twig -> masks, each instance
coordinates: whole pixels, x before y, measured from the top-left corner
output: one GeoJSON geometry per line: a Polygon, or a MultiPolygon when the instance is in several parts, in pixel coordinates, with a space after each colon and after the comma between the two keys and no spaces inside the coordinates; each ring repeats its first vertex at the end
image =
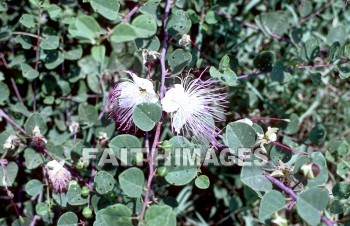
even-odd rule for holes
{"type": "Polygon", "coordinates": [[[146,191],[144,200],[142,210],[139,216],[139,226],[142,225],[142,221],[149,201],[149,195],[151,188],[153,178],[155,174],[154,166],[153,164],[154,158],[154,154],[157,146],[159,142],[161,127],[162,122],[159,122],[156,129],[155,138],[151,149],[149,153],[148,154],[149,174],[148,178],[147,183],[146,191]]]}
{"type": "Polygon", "coordinates": [[[311,19],[316,16],[317,16],[331,5],[334,3],[334,0],[327,2],[323,7],[322,7],[310,15],[301,19],[296,23],[292,24],[289,28],[290,29],[300,25],[305,22],[311,19]]]}
{"type": "Polygon", "coordinates": [[[127,21],[139,10],[140,6],[140,4],[138,4],[130,11],[129,12],[123,19],[122,22],[123,23],[129,22],[127,21]]]}
{"type": "Polygon", "coordinates": [[[27,135],[26,131],[21,127],[13,120],[1,109],[0,110],[0,117],[2,117],[6,119],[6,121],[10,123],[11,124],[21,132],[25,135],[27,135]]]}
{"type": "Polygon", "coordinates": [[[290,151],[296,153],[306,155],[310,155],[309,153],[293,149],[285,145],[278,142],[273,142],[273,144],[282,148],[290,151]]]}
{"type": "MultiPolygon", "coordinates": [[[[39,16],[38,25],[37,34],[37,38],[36,49],[35,66],[35,70],[38,70],[39,63],[40,57],[40,40],[41,42],[40,36],[40,32],[41,26],[40,28],[41,11],[40,7],[38,4],[39,16]]],[[[34,79],[33,90],[34,97],[33,104],[33,111],[36,112],[36,92],[37,80],[36,78],[34,79]]]]}
{"type": "Polygon", "coordinates": [[[168,44],[168,38],[169,36],[167,31],[166,30],[166,25],[169,14],[171,8],[172,0],[167,0],[163,22],[164,36],[163,41],[164,41],[161,53],[160,61],[161,65],[161,79],[160,96],[161,100],[163,98],[166,90],[165,83],[165,78],[167,73],[166,70],[165,60],[168,44]]]}
{"type": "MultiPolygon", "coordinates": [[[[298,196],[295,193],[295,192],[286,186],[280,181],[268,174],[263,175],[271,182],[283,191],[291,198],[295,201],[297,201],[298,196]]],[[[334,222],[331,221],[331,220],[324,216],[322,216],[321,219],[327,226],[334,226],[334,222]]]]}
{"type": "Polygon", "coordinates": [[[25,32],[18,31],[14,31],[13,33],[12,31],[12,34],[17,35],[22,35],[31,37],[39,39],[45,39],[39,35],[29,33],[25,32]]]}
{"type": "Polygon", "coordinates": [[[16,84],[13,78],[9,79],[11,80],[12,86],[15,92],[18,99],[23,106],[24,104],[23,100],[19,92],[16,84]]]}

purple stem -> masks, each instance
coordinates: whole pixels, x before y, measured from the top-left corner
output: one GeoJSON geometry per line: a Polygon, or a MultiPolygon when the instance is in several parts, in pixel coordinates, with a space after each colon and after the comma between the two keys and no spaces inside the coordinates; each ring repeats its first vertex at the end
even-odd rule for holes
{"type": "MultiPolygon", "coordinates": [[[[268,174],[263,175],[271,182],[283,191],[291,198],[295,201],[297,201],[298,196],[295,193],[295,192],[288,187],[286,186],[280,181],[268,174]]],[[[322,216],[321,219],[327,226],[334,226],[334,222],[331,221],[331,220],[324,216],[322,216]]]]}
{"type": "Polygon", "coordinates": [[[6,121],[10,123],[11,124],[25,135],[27,135],[26,131],[21,127],[14,121],[1,109],[0,110],[0,117],[2,117],[6,119],[6,121]]]}

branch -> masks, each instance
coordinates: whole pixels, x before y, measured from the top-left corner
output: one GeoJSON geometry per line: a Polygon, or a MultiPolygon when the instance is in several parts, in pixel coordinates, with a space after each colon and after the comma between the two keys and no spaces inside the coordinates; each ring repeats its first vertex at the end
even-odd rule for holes
{"type": "MultiPolygon", "coordinates": [[[[280,181],[273,177],[269,174],[265,174],[264,176],[271,182],[283,191],[291,198],[296,202],[298,197],[293,190],[286,186],[280,181]]],[[[324,216],[322,216],[321,219],[327,226],[334,226],[334,222],[331,221],[331,220],[324,216]]]]}
{"type": "Polygon", "coordinates": [[[26,131],[21,127],[13,120],[1,109],[0,110],[0,117],[6,118],[4,119],[16,128],[25,135],[27,135],[26,131]]]}
{"type": "Polygon", "coordinates": [[[123,19],[122,22],[123,23],[129,22],[127,21],[139,10],[140,6],[140,4],[138,4],[130,11],[129,12],[123,19]]]}
{"type": "Polygon", "coordinates": [[[157,146],[159,142],[161,127],[162,122],[159,122],[156,129],[155,138],[151,149],[149,153],[148,154],[149,174],[147,182],[147,184],[145,196],[143,203],[142,211],[141,212],[139,216],[139,226],[142,224],[142,219],[143,221],[144,216],[149,200],[149,194],[151,189],[152,181],[156,171],[155,172],[153,163],[154,159],[154,154],[157,146]]]}
{"type": "Polygon", "coordinates": [[[167,73],[166,70],[165,60],[168,44],[168,33],[166,30],[166,21],[169,15],[169,14],[171,7],[172,0],[167,0],[164,17],[163,23],[164,35],[164,41],[161,53],[160,64],[161,62],[161,79],[160,96],[161,100],[163,98],[166,90],[165,83],[165,78],[167,73]]]}

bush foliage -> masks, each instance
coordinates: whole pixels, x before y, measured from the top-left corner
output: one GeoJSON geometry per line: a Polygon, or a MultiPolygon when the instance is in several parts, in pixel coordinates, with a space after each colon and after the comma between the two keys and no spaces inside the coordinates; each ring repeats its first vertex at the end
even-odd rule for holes
{"type": "Polygon", "coordinates": [[[349,220],[350,116],[350,49],[349,34],[350,12],[346,1],[340,0],[261,1],[223,0],[142,0],[136,1],[114,0],[29,0],[23,1],[1,0],[0,5],[0,153],[1,225],[169,225],[326,225],[345,224],[349,220]],[[195,93],[188,101],[174,85],[181,83],[206,88],[204,93],[195,93]],[[135,103],[127,118],[123,118],[121,98],[128,91],[130,96],[129,102],[135,103]],[[225,166],[222,160],[217,164],[204,164],[209,149],[213,161],[224,153],[227,161],[235,159],[235,165],[225,166]],[[186,162],[197,148],[201,151],[193,157],[201,162],[195,165],[166,164],[176,158],[186,162]],[[185,112],[197,110],[191,117],[199,121],[193,125],[182,124],[180,112],[185,112]],[[157,165],[154,160],[156,147],[162,154],[170,152],[170,157],[157,165]],[[98,164],[108,153],[109,159],[116,158],[119,164],[98,164]],[[96,159],[84,159],[84,150],[95,150],[96,159]],[[143,157],[129,151],[133,148],[144,148],[147,152],[143,157]],[[254,154],[241,152],[242,148],[246,150],[260,150],[254,154]],[[123,153],[128,156],[128,162],[122,164],[123,153]],[[205,104],[197,103],[201,94],[205,100],[205,104]],[[177,104],[187,107],[170,111],[177,104]],[[174,151],[179,148],[187,151],[178,154],[174,151]],[[139,101],[139,91],[145,100],[139,101]],[[123,122],[131,123],[127,129],[123,122]],[[177,93],[170,98],[171,90],[177,93]]]}

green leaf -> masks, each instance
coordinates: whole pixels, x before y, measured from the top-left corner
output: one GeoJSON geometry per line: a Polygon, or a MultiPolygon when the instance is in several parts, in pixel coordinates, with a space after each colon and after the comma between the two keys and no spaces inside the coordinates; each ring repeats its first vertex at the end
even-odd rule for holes
{"type": "Polygon", "coordinates": [[[200,175],[200,176],[196,178],[195,183],[196,186],[201,189],[205,189],[209,188],[210,184],[210,182],[209,178],[205,175],[200,175]]]}
{"type": "Polygon", "coordinates": [[[326,208],[329,198],[329,193],[324,189],[318,188],[314,188],[305,191],[301,193],[298,197],[296,205],[297,211],[299,216],[303,219],[309,224],[313,226],[315,226],[319,224],[321,219],[321,211],[322,211],[326,208]]]}
{"type": "Polygon", "coordinates": [[[45,36],[44,39],[42,39],[40,43],[40,47],[45,50],[54,50],[58,48],[59,44],[59,38],[58,36],[48,35],[49,36],[45,36]]]}
{"type": "Polygon", "coordinates": [[[132,25],[135,31],[138,38],[148,38],[156,34],[157,29],[157,25],[155,19],[151,17],[145,15],[141,15],[137,17],[132,21],[132,25]]]}
{"type": "Polygon", "coordinates": [[[39,76],[39,72],[31,67],[31,66],[25,63],[22,63],[21,66],[22,73],[24,77],[30,79],[34,79],[38,77],[39,76]]]}
{"type": "Polygon", "coordinates": [[[159,104],[151,103],[144,103],[136,106],[133,112],[133,113],[132,117],[134,122],[137,127],[144,131],[149,131],[153,129],[156,124],[160,119],[162,115],[162,111],[160,106],[159,104]]]}
{"type": "Polygon", "coordinates": [[[189,65],[192,59],[192,56],[190,52],[186,50],[182,49],[176,49],[175,51],[171,53],[168,57],[168,63],[172,71],[172,74],[175,75],[181,73],[184,68],[189,65]]]}
{"type": "Polygon", "coordinates": [[[275,63],[275,61],[276,57],[275,57],[274,53],[267,51],[262,51],[264,52],[260,52],[255,58],[253,63],[256,68],[262,71],[268,71],[272,69],[275,63]]]}
{"type": "Polygon", "coordinates": [[[197,174],[197,164],[191,164],[192,161],[196,161],[196,157],[195,155],[193,160],[192,156],[193,156],[190,150],[188,149],[183,149],[182,152],[178,152],[172,153],[171,157],[167,159],[165,163],[164,163],[167,169],[168,174],[165,177],[166,181],[172,185],[181,186],[189,183],[194,179],[197,174]],[[181,164],[176,164],[179,160],[181,164]],[[188,164],[183,164],[186,162],[188,164]],[[188,158],[190,157],[191,159],[188,158]]]}
{"type": "Polygon", "coordinates": [[[98,211],[96,215],[96,220],[93,225],[94,226],[106,226],[110,225],[127,226],[132,226],[131,217],[131,212],[128,207],[122,204],[114,204],[98,211]]]}
{"type": "Polygon", "coordinates": [[[320,51],[320,48],[317,39],[312,37],[313,38],[308,39],[304,44],[303,42],[303,46],[302,50],[301,55],[303,59],[309,61],[309,62],[313,60],[319,55],[320,51]]]}
{"type": "Polygon", "coordinates": [[[68,203],[73,206],[77,206],[86,204],[87,202],[88,204],[88,198],[81,195],[81,188],[76,181],[71,181],[68,188],[67,195],[68,203]]]}
{"type": "Polygon", "coordinates": [[[35,179],[28,181],[25,186],[25,191],[31,196],[36,196],[40,194],[43,190],[43,185],[39,180],[35,179]]]}
{"type": "Polygon", "coordinates": [[[91,50],[91,54],[94,60],[100,63],[101,65],[104,61],[106,53],[106,49],[104,45],[99,45],[101,46],[93,46],[91,50]]]}
{"type": "Polygon", "coordinates": [[[113,190],[115,182],[114,178],[113,177],[110,173],[103,171],[101,171],[97,173],[94,178],[94,182],[96,187],[96,191],[100,194],[105,194],[113,190]]]}
{"type": "Polygon", "coordinates": [[[344,209],[340,201],[338,200],[334,200],[330,203],[329,208],[330,212],[336,214],[340,214],[344,212],[344,209]]]}
{"type": "Polygon", "coordinates": [[[147,209],[145,216],[146,226],[176,226],[176,216],[171,207],[166,205],[153,205],[147,209]]]}
{"type": "Polygon", "coordinates": [[[25,163],[26,167],[29,169],[34,169],[38,167],[42,164],[44,163],[44,158],[41,153],[36,152],[36,151],[31,148],[27,148],[24,153],[25,163]]]}
{"type": "Polygon", "coordinates": [[[10,91],[7,85],[1,82],[0,83],[0,105],[4,104],[7,100],[8,102],[9,94],[10,96],[10,91]]]}
{"type": "Polygon", "coordinates": [[[262,13],[254,20],[259,21],[264,31],[268,34],[273,34],[282,35],[288,30],[289,24],[288,14],[286,12],[282,11],[274,11],[276,12],[266,13],[262,13]]]}
{"type": "Polygon", "coordinates": [[[312,128],[308,137],[309,140],[314,143],[321,143],[325,141],[327,134],[326,128],[321,124],[317,124],[316,126],[312,128]]]}
{"type": "Polygon", "coordinates": [[[225,68],[221,70],[223,72],[221,72],[218,70],[213,66],[211,66],[209,70],[211,77],[216,78],[223,82],[225,84],[229,86],[233,86],[237,85],[237,76],[235,72],[234,72],[229,68],[225,68]]]}
{"type": "Polygon", "coordinates": [[[78,221],[78,218],[74,212],[67,212],[62,215],[61,216],[58,220],[58,221],[57,225],[60,226],[73,226],[77,225],[78,221]]]}
{"type": "Polygon", "coordinates": [[[51,4],[47,9],[47,11],[51,19],[55,19],[61,16],[62,10],[60,7],[54,4],[51,4]]]}
{"type": "Polygon", "coordinates": [[[343,53],[344,51],[344,56],[350,59],[350,44],[344,46],[344,50],[343,53]]]}
{"type": "Polygon", "coordinates": [[[76,60],[81,59],[83,52],[82,48],[81,46],[77,46],[77,47],[68,51],[64,54],[64,58],[67,60],[76,60]]]}
{"type": "Polygon", "coordinates": [[[280,83],[282,83],[284,80],[284,64],[283,66],[284,62],[282,61],[277,61],[275,65],[274,65],[272,69],[271,76],[272,81],[276,81],[280,83]]]}
{"type": "Polygon", "coordinates": [[[192,25],[192,23],[188,14],[188,13],[182,10],[175,10],[177,11],[173,11],[168,22],[167,21],[166,29],[170,36],[181,35],[186,34],[189,32],[192,25]]]}
{"type": "Polygon", "coordinates": [[[29,14],[23,14],[20,19],[20,23],[24,26],[28,28],[34,28],[36,25],[34,18],[34,16],[29,14]]]}
{"type": "Polygon", "coordinates": [[[89,125],[93,125],[96,121],[98,117],[98,113],[96,108],[94,106],[85,104],[80,104],[78,109],[79,119],[83,124],[89,125]]]}
{"type": "Polygon", "coordinates": [[[160,47],[160,42],[156,35],[155,37],[149,38],[139,38],[135,40],[135,43],[138,49],[138,50],[147,49],[149,51],[154,51],[158,52],[158,51],[160,47]]]}
{"type": "Polygon", "coordinates": [[[322,74],[320,73],[310,73],[310,78],[313,84],[318,85],[322,82],[322,74]]]}
{"type": "Polygon", "coordinates": [[[28,135],[30,136],[34,135],[33,133],[33,129],[37,126],[39,127],[41,135],[44,135],[47,131],[48,129],[46,123],[40,113],[34,113],[30,115],[30,116],[25,123],[24,128],[28,135]]]}
{"type": "Polygon", "coordinates": [[[101,29],[99,25],[94,18],[90,16],[83,15],[78,17],[77,17],[73,24],[71,23],[68,30],[71,35],[76,38],[82,40],[86,40],[90,41],[91,44],[95,44],[96,40],[95,39],[99,36],[101,29]]]}
{"type": "Polygon", "coordinates": [[[263,171],[262,167],[252,164],[251,166],[245,165],[243,166],[240,177],[242,182],[251,188],[256,191],[268,191],[272,190],[272,185],[270,181],[266,178],[263,175],[263,171]]]}
{"type": "Polygon", "coordinates": [[[285,207],[286,204],[284,195],[281,192],[273,190],[268,192],[263,196],[263,197],[260,203],[259,212],[259,219],[260,221],[264,221],[271,218],[272,215],[280,210],[285,207]]]}
{"type": "Polygon", "coordinates": [[[294,134],[298,131],[299,127],[299,119],[298,115],[297,115],[293,113],[290,117],[289,119],[290,121],[284,132],[287,134],[291,135],[294,134]]]}
{"type": "Polygon", "coordinates": [[[50,210],[50,209],[47,203],[42,202],[38,203],[35,207],[35,209],[38,215],[44,216],[48,214],[49,214],[50,210]]]}
{"type": "Polygon", "coordinates": [[[311,157],[305,156],[300,156],[296,161],[293,171],[295,177],[299,180],[303,177],[298,173],[298,172],[301,167],[305,164],[311,162],[315,163],[320,169],[320,173],[314,178],[312,179],[308,179],[308,180],[304,182],[308,187],[312,187],[322,185],[326,183],[328,179],[328,172],[326,160],[322,154],[323,153],[317,152],[312,152],[311,157]]]}
{"type": "Polygon", "coordinates": [[[47,54],[45,58],[45,67],[50,70],[55,68],[62,64],[64,62],[64,58],[62,53],[60,51],[56,50],[48,50],[44,52],[47,54]]]}
{"type": "Polygon", "coordinates": [[[134,27],[126,23],[122,24],[120,24],[115,27],[113,32],[111,36],[111,41],[115,43],[120,43],[127,42],[135,40],[138,36],[134,27]]]}
{"type": "Polygon", "coordinates": [[[138,168],[134,167],[126,170],[121,173],[118,178],[119,178],[120,187],[127,196],[136,198],[141,197],[143,190],[142,191],[145,181],[143,171],[138,168]]]}
{"type": "Polygon", "coordinates": [[[346,182],[340,182],[336,183],[332,190],[332,192],[335,198],[342,199],[348,199],[350,196],[350,183],[346,182]]]}
{"type": "Polygon", "coordinates": [[[241,122],[232,122],[234,123],[229,123],[226,128],[226,133],[225,133],[227,145],[228,146],[237,153],[237,151],[241,148],[249,148],[255,144],[256,138],[256,133],[254,129],[249,125],[245,123],[241,122]]]}
{"type": "Polygon", "coordinates": [[[121,159],[122,153],[124,148],[126,149],[127,161],[128,162],[121,162],[124,164],[130,165],[135,158],[136,158],[136,154],[131,152],[130,153],[130,149],[135,148],[141,148],[141,143],[137,137],[127,134],[122,134],[124,135],[119,135],[111,140],[109,144],[109,146],[112,150],[116,157],[122,161],[125,159],[121,159]]]}
{"type": "Polygon", "coordinates": [[[294,44],[298,44],[302,41],[303,31],[303,30],[299,28],[295,28],[291,30],[290,35],[291,38],[294,43],[294,44]]]}
{"type": "Polygon", "coordinates": [[[14,162],[10,162],[6,165],[5,170],[0,169],[0,187],[5,187],[3,186],[11,187],[15,180],[18,172],[18,167],[16,163],[14,162]]]}
{"type": "Polygon", "coordinates": [[[343,45],[345,41],[348,34],[347,35],[347,30],[344,26],[340,25],[339,26],[332,28],[329,32],[327,37],[327,41],[328,45],[332,45],[333,43],[338,42],[341,44],[339,45],[343,45]]]}
{"type": "Polygon", "coordinates": [[[103,0],[91,0],[90,3],[95,12],[96,12],[100,14],[104,17],[110,20],[116,20],[118,17],[118,13],[120,6],[118,0],[111,0],[107,1],[103,0]]]}
{"type": "Polygon", "coordinates": [[[31,38],[27,36],[23,36],[19,35],[17,37],[16,35],[15,41],[20,44],[21,44],[22,48],[24,49],[28,49],[32,48],[31,39],[31,38]]]}
{"type": "Polygon", "coordinates": [[[211,10],[210,10],[206,12],[205,18],[205,22],[209,24],[214,24],[218,23],[219,19],[219,17],[215,11],[211,10]]]}

